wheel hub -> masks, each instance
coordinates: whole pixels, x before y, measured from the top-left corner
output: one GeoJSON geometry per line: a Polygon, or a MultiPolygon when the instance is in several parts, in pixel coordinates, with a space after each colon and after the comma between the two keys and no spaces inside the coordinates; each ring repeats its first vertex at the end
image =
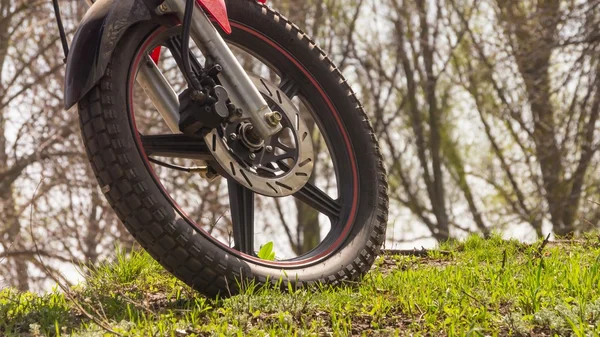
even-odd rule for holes
{"type": "Polygon", "coordinates": [[[251,124],[244,121],[225,124],[213,130],[204,137],[215,159],[231,178],[252,191],[266,196],[281,197],[294,194],[303,187],[311,177],[314,164],[314,156],[312,140],[309,129],[292,101],[274,84],[262,78],[251,76],[253,82],[271,107],[282,126],[282,130],[277,134],[264,140],[257,136],[251,124]]]}
{"type": "Polygon", "coordinates": [[[265,141],[258,136],[253,128],[252,124],[248,123],[242,123],[240,126],[240,141],[251,151],[255,152],[261,150],[265,143],[265,141]]]}

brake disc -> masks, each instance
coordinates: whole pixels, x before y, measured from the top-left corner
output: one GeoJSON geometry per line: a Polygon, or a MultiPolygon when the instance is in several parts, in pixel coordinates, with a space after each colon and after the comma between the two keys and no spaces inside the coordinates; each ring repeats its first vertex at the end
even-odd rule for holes
{"type": "Polygon", "coordinates": [[[265,140],[256,139],[251,131],[252,125],[247,122],[238,122],[230,123],[214,129],[204,137],[216,161],[229,176],[245,187],[255,192],[266,196],[279,197],[291,195],[300,190],[308,181],[311,177],[315,161],[311,134],[299,111],[291,100],[273,83],[264,79],[251,75],[252,80],[273,111],[278,111],[282,116],[281,124],[283,128],[279,133],[265,140]]]}

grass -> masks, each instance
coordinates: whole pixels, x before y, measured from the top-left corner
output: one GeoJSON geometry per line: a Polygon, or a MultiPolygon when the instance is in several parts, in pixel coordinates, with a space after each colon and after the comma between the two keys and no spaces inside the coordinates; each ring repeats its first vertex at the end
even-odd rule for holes
{"type": "Polygon", "coordinates": [[[8,289],[0,290],[0,336],[111,336],[108,330],[127,336],[364,336],[489,336],[503,335],[532,336],[600,336],[600,240],[597,234],[591,234],[576,240],[551,242],[542,248],[542,242],[532,245],[525,245],[515,241],[503,241],[498,235],[486,240],[474,235],[463,241],[447,243],[423,256],[387,256],[379,259],[374,268],[360,283],[340,288],[321,287],[317,289],[280,291],[250,286],[240,295],[225,299],[208,299],[199,295],[169,275],[145,253],[135,252],[128,256],[118,252],[114,263],[108,263],[92,269],[86,282],[72,289],[70,298],[57,290],[41,296],[8,289]]]}

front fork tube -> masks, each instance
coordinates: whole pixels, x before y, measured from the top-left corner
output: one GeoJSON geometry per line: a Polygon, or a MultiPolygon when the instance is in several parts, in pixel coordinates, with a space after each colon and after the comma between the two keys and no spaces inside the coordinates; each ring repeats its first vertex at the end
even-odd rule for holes
{"type": "Polygon", "coordinates": [[[136,80],[143,90],[148,96],[165,121],[169,128],[174,133],[181,133],[179,127],[179,99],[177,94],[168,82],[155,63],[150,57],[146,57],[146,60],[141,65],[137,75],[136,80]]]}
{"type": "MultiPolygon", "coordinates": [[[[266,115],[272,112],[264,99],[222,38],[204,11],[195,6],[193,16],[191,31],[192,39],[205,55],[224,69],[218,76],[221,83],[227,90],[230,98],[236,106],[242,109],[243,115],[237,119],[250,119],[258,134],[265,139],[279,132],[282,128],[281,124],[272,125],[267,122],[266,115]]],[[[149,57],[138,73],[137,81],[149,97],[173,133],[180,133],[178,124],[179,120],[179,100],[177,95],[154,63],[149,57]]],[[[167,0],[158,9],[164,14],[174,11],[182,21],[185,10],[185,0],[167,0]]],[[[90,6],[93,1],[85,0],[90,6]]]]}
{"type": "MultiPolygon", "coordinates": [[[[148,96],[157,110],[161,115],[171,131],[175,134],[181,133],[179,126],[179,101],[178,96],[151,58],[147,56],[145,62],[141,65],[136,78],[137,82],[148,96]]],[[[194,168],[197,173],[210,181],[214,180],[217,176],[210,173],[207,162],[195,160],[193,161],[198,167],[194,168]]]]}
{"type": "MultiPolygon", "coordinates": [[[[278,122],[274,125],[267,120],[266,116],[273,113],[267,103],[234,55],[203,10],[195,5],[191,27],[191,37],[207,59],[221,66],[223,70],[218,76],[221,83],[228,92],[229,97],[236,106],[242,109],[242,116],[234,116],[235,119],[249,119],[260,136],[265,139],[279,132],[283,127],[278,122]]],[[[163,5],[159,7],[159,11],[176,13],[182,22],[185,10],[185,0],[166,0],[163,5]]]]}

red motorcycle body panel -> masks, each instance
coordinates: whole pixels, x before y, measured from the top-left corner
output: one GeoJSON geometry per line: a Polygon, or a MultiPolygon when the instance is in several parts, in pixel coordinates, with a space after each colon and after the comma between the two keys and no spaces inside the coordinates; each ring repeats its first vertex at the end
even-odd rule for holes
{"type": "Polygon", "coordinates": [[[211,16],[214,18],[217,23],[225,32],[225,33],[230,34],[232,30],[229,22],[225,0],[197,0],[198,4],[211,16]]]}
{"type": "MultiPolygon", "coordinates": [[[[225,0],[197,0],[198,4],[204,8],[210,16],[212,16],[219,25],[227,34],[231,34],[231,27],[229,22],[225,0]]],[[[161,54],[161,48],[157,47],[151,54],[152,59],[157,65],[161,54]]],[[[261,3],[266,3],[267,0],[255,0],[261,3]]]]}
{"type": "Polygon", "coordinates": [[[156,48],[155,48],[150,55],[151,59],[153,60],[155,64],[158,64],[161,54],[161,48],[160,46],[156,48]]]}
{"type": "MultiPolygon", "coordinates": [[[[205,9],[208,14],[214,18],[217,23],[227,34],[231,34],[231,27],[229,22],[225,0],[197,0],[197,2],[201,7],[205,9]]],[[[255,0],[261,3],[266,3],[267,0],[255,0]]]]}

